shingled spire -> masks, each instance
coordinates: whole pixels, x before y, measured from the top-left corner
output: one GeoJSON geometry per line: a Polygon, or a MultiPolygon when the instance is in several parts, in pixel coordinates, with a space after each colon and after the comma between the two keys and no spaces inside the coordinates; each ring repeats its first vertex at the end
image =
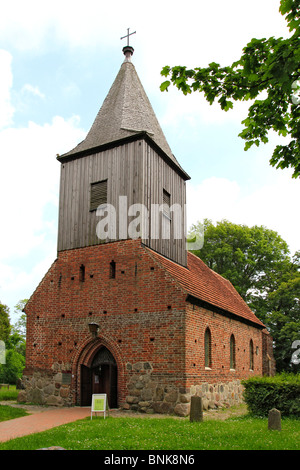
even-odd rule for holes
{"type": "Polygon", "coordinates": [[[123,51],[125,58],[104,102],[96,117],[94,122],[84,141],[77,145],[74,149],[59,157],[59,160],[69,157],[74,156],[79,153],[86,152],[101,146],[144,133],[158,146],[181,171],[183,171],[172,152],[169,146],[140,80],[131,59],[134,49],[130,46],[124,46],[123,51]]]}

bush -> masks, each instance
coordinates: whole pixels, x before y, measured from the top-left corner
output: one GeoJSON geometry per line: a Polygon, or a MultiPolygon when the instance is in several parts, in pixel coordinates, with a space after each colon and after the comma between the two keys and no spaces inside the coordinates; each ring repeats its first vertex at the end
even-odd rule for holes
{"type": "Polygon", "coordinates": [[[16,387],[15,385],[11,385],[10,384],[9,389],[2,387],[0,390],[0,401],[16,401],[19,393],[20,391],[16,389],[16,387]]]}
{"type": "Polygon", "coordinates": [[[0,383],[16,384],[18,379],[22,377],[22,373],[25,366],[25,359],[23,355],[19,353],[15,350],[10,349],[6,351],[6,364],[0,364],[0,383]]]}
{"type": "Polygon", "coordinates": [[[283,373],[277,375],[274,377],[255,377],[242,381],[243,386],[245,387],[244,394],[244,398],[249,410],[249,412],[255,416],[264,417],[268,416],[269,411],[273,408],[279,409],[283,417],[295,417],[300,418],[300,374],[293,374],[283,373]]]}

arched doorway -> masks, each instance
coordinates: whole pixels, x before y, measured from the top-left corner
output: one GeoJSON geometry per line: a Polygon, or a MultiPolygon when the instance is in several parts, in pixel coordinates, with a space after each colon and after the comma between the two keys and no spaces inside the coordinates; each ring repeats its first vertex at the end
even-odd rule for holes
{"type": "Polygon", "coordinates": [[[107,393],[108,403],[110,408],[117,408],[117,364],[113,355],[106,347],[101,347],[96,353],[93,358],[90,366],[81,365],[81,406],[88,406],[91,404],[92,394],[103,393],[107,393]]]}

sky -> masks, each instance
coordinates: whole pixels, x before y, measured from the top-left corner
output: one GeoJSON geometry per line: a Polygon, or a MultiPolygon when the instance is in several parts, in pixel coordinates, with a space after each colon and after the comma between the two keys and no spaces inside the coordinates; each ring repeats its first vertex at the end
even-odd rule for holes
{"type": "Polygon", "coordinates": [[[254,37],[289,37],[285,20],[279,12],[279,0],[223,1],[191,0],[185,4],[176,0],[153,1],[146,3],[135,0],[106,2],[91,0],[55,0],[44,2],[33,0],[11,0],[1,7],[0,24],[0,205],[1,212],[0,249],[0,301],[9,306],[11,321],[15,322],[14,306],[22,299],[30,297],[56,258],[60,165],[55,156],[70,150],[84,139],[114,80],[124,59],[122,48],[126,43],[121,37],[127,34],[127,28],[136,33],[129,40],[135,51],[132,60],[174,155],[191,178],[187,185],[188,226],[207,217],[215,222],[225,219],[238,224],[262,225],[277,232],[289,245],[291,254],[300,249],[299,237],[300,227],[298,212],[300,181],[291,178],[292,171],[273,168],[268,164],[275,145],[282,141],[274,134],[270,134],[268,144],[244,152],[244,141],[237,136],[242,129],[241,121],[247,116],[248,103],[239,103],[226,113],[216,105],[210,106],[199,93],[184,97],[175,87],[162,94],[158,87],[165,79],[159,74],[164,65],[206,66],[213,61],[227,66],[240,57],[244,46],[254,37]]]}

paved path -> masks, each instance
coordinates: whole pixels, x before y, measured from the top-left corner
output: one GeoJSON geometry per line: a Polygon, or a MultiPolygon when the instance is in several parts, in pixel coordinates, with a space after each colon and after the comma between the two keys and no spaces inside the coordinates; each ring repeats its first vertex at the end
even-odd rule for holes
{"type": "Polygon", "coordinates": [[[33,413],[30,415],[1,422],[0,423],[0,442],[2,442],[26,435],[39,432],[74,421],[88,417],[91,413],[91,407],[50,408],[32,408],[32,411],[28,406],[28,411],[33,413]]]}

